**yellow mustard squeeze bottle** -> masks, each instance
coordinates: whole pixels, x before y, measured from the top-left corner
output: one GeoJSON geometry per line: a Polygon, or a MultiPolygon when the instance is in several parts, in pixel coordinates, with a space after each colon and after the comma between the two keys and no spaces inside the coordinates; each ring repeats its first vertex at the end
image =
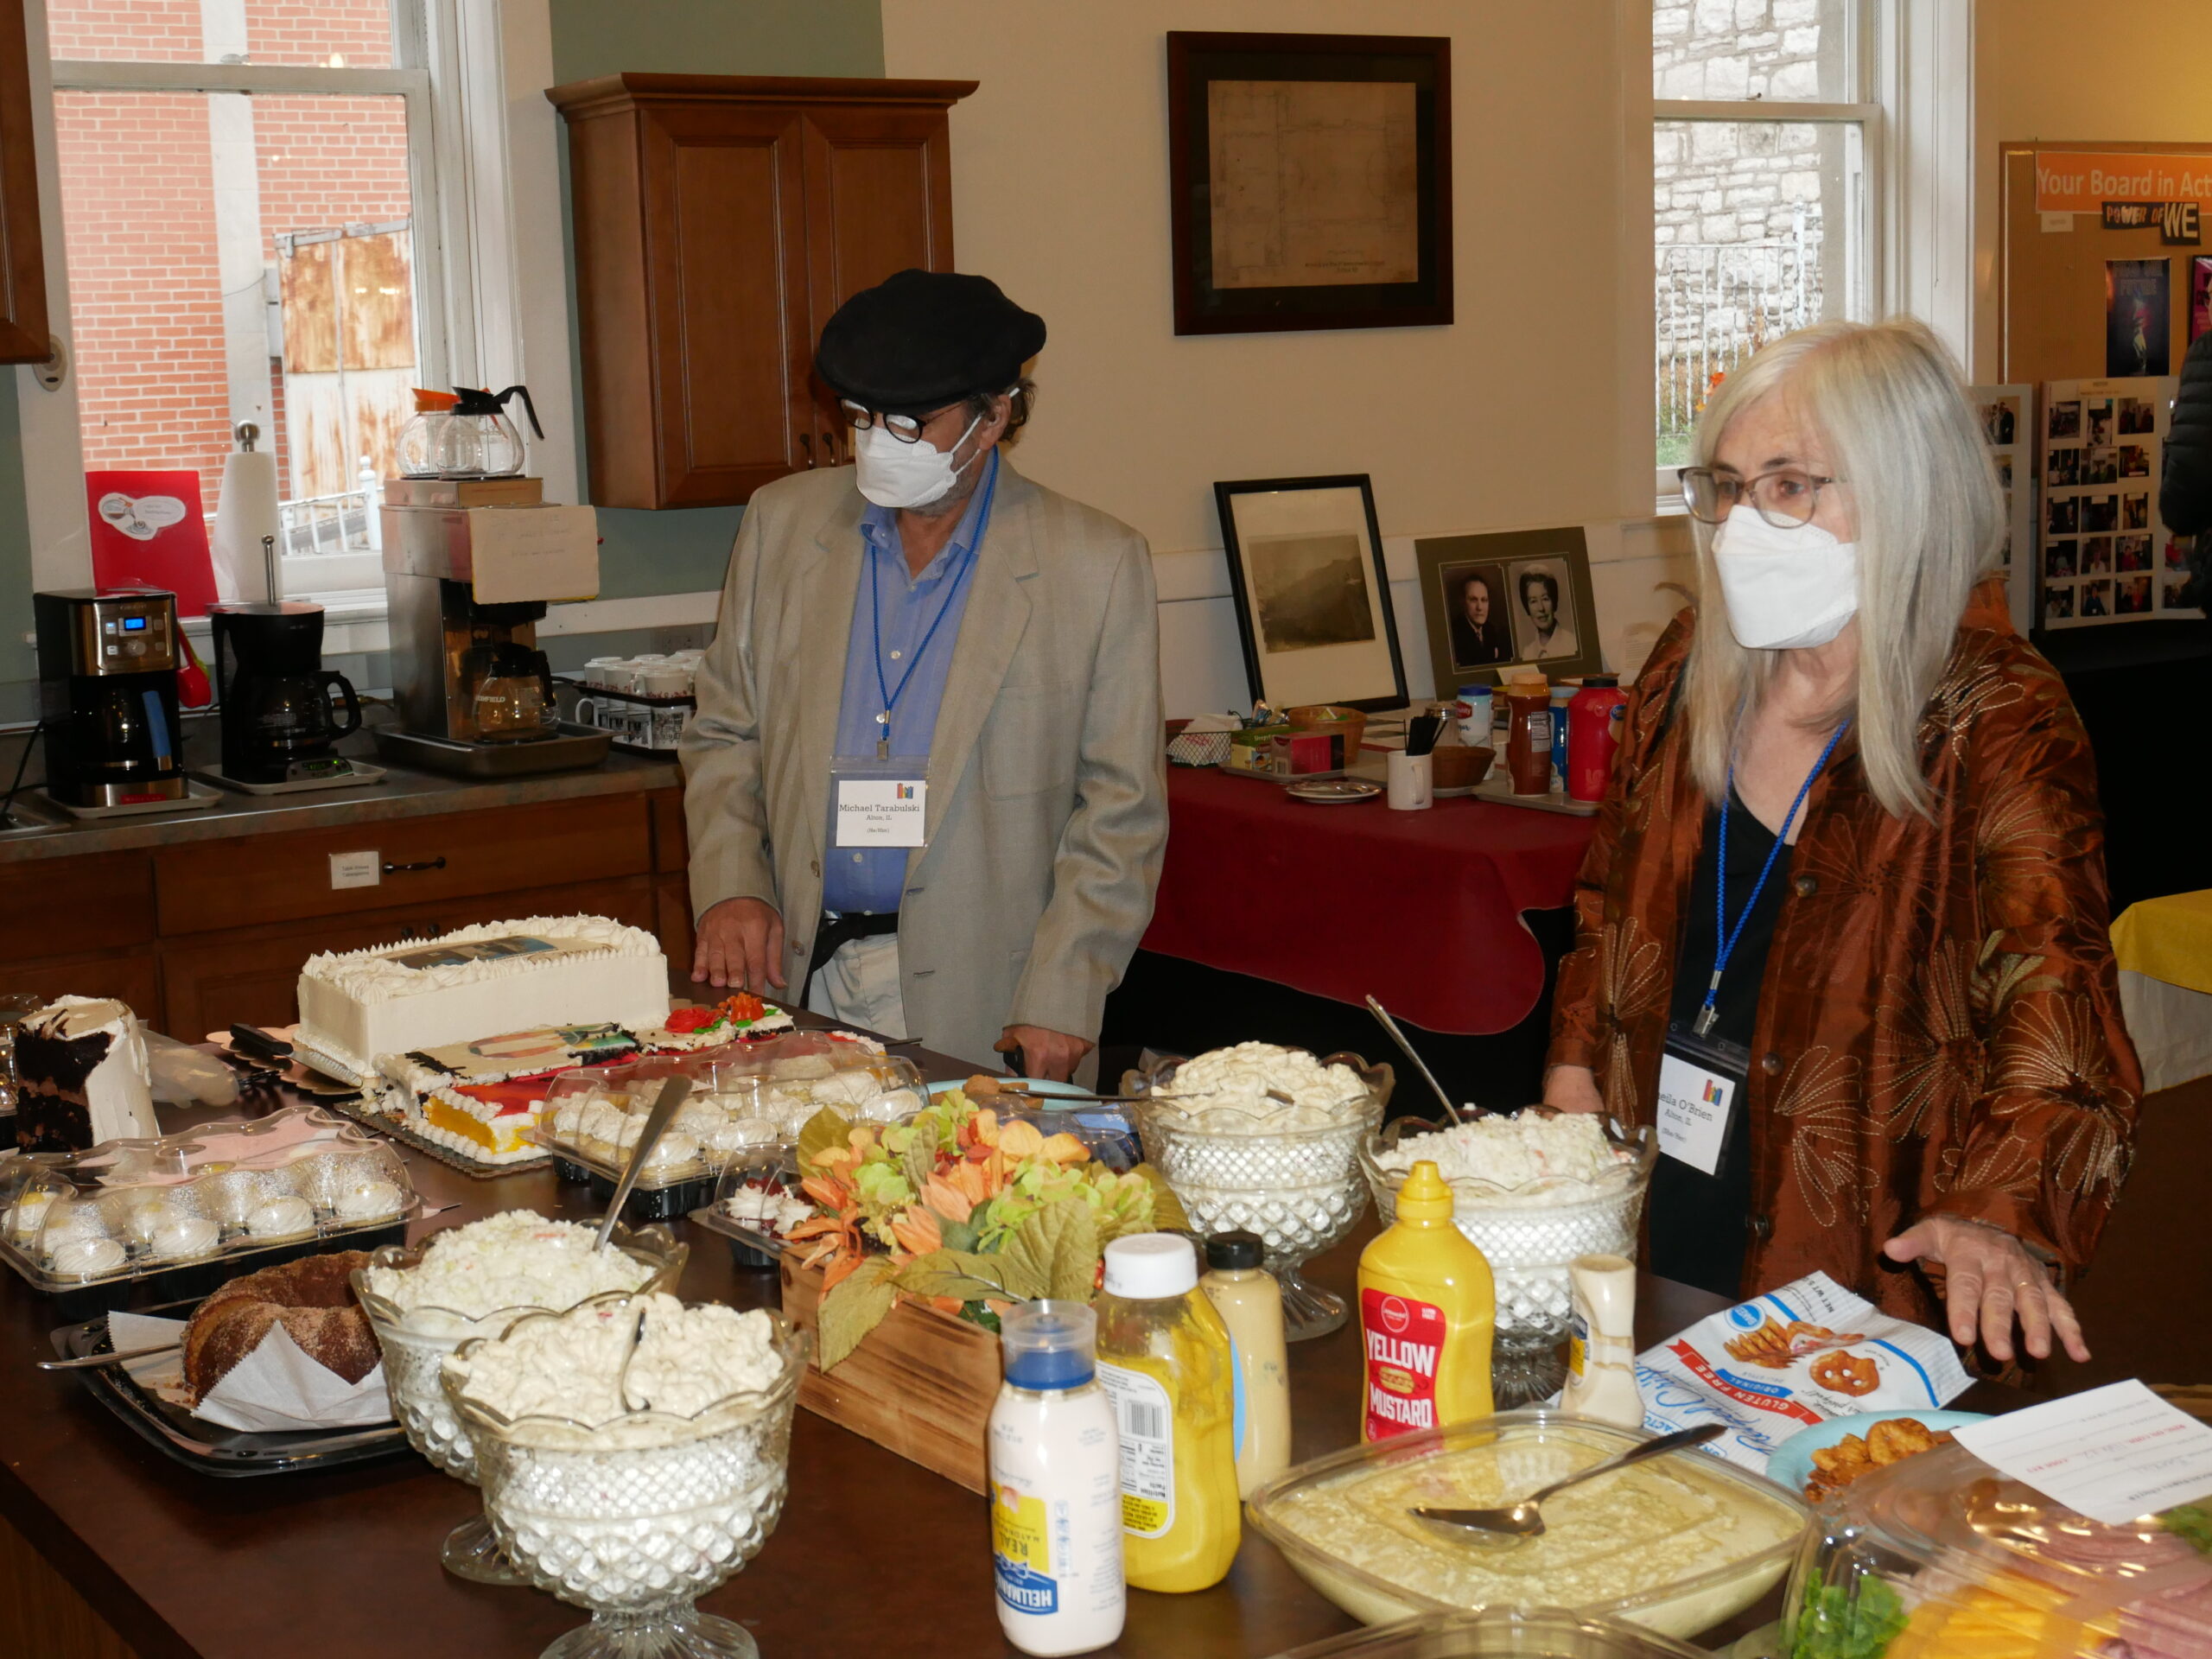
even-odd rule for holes
{"type": "Polygon", "coordinates": [[[1188,1238],[1157,1232],[1116,1239],[1104,1251],[1104,1284],[1097,1302],[1096,1376],[1116,1409],[1120,1443],[1125,1575],[1129,1586],[1156,1592],[1195,1592],[1210,1587],[1227,1575],[1242,1539],[1233,1421],[1233,1367],[1228,1330],[1207,1298],[1198,1292],[1197,1255],[1188,1238]]]}
{"type": "Polygon", "coordinates": [[[1453,1196],[1432,1160],[1417,1161],[1397,1196],[1395,1223],[1363,1250],[1357,1276],[1363,1372],[1361,1438],[1364,1442],[1488,1415],[1494,1411],[1490,1359],[1496,1319],[1493,1272],[1483,1254],[1452,1225],[1453,1196]]]}

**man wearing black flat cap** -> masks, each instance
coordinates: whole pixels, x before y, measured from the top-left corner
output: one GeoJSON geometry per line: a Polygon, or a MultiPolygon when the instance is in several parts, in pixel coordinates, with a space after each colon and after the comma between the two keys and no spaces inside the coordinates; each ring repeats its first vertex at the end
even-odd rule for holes
{"type": "Polygon", "coordinates": [[[907,270],[847,301],[823,329],[815,367],[851,422],[855,466],[801,473],[757,491],[746,510],[683,748],[692,899],[699,918],[694,980],[798,998],[819,1011],[982,1065],[1015,1051],[1031,1076],[1070,1077],[1094,1047],[1103,1007],[1148,921],[1166,833],[1155,594],[1147,545],[1128,526],[1023,479],[1000,453],[1030,408],[1024,366],[1045,345],[1045,325],[983,277],[907,270]]]}

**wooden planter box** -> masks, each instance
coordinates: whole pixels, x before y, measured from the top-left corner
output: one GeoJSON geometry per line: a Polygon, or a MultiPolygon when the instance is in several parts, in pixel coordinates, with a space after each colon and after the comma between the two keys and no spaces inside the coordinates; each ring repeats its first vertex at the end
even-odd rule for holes
{"type": "MultiPolygon", "coordinates": [[[[798,1393],[800,1406],[978,1494],[986,1491],[988,1418],[1003,1378],[1000,1341],[991,1332],[932,1308],[903,1301],[838,1367],[826,1374],[810,1363],[798,1393]]],[[[795,1325],[817,1332],[823,1275],[819,1268],[800,1270],[788,1253],[780,1264],[783,1311],[795,1325]]]]}

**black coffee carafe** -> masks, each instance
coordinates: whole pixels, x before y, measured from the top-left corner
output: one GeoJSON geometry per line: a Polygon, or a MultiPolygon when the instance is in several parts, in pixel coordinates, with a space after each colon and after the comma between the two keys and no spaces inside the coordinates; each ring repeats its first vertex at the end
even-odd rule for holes
{"type": "Polygon", "coordinates": [[[359,728],[362,715],[355,690],[342,675],[321,666],[324,608],[300,601],[239,602],[213,604],[209,609],[219,702],[224,774],[237,783],[272,784],[293,780],[329,757],[333,743],[359,728]]]}

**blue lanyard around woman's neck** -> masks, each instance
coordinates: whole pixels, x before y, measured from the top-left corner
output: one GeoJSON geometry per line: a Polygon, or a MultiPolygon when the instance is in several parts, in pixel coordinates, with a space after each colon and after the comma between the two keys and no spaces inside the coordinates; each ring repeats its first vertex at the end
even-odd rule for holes
{"type": "Polygon", "coordinates": [[[994,504],[999,456],[993,451],[966,562],[953,572],[939,609],[914,652],[895,688],[888,686],[884,671],[880,628],[880,576],[872,558],[869,571],[875,670],[883,704],[876,720],[881,728],[876,747],[879,760],[891,755],[891,719],[898,701],[958,595],[962,582],[979,556],[994,504]]]}
{"type": "Polygon", "coordinates": [[[1709,1036],[1718,1019],[1717,995],[1726,968],[1766,884],[1795,821],[1849,723],[1847,719],[1834,731],[1800,788],[1767,855],[1751,892],[1732,929],[1729,926],[1726,909],[1728,863],[1729,824],[1733,798],[1735,763],[1732,753],[1728,771],[1726,791],[1720,810],[1715,890],[1716,952],[1712,977],[1692,1030],[1699,1037],[1709,1036]]]}

